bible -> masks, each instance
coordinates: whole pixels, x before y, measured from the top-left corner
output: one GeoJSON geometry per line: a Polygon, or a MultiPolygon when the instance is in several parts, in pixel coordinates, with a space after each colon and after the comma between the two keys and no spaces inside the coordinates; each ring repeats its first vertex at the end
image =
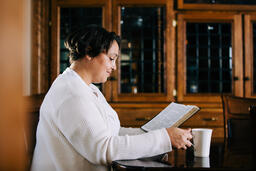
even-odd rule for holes
{"type": "Polygon", "coordinates": [[[199,111],[201,109],[200,108],[194,105],[188,105],[180,104],[172,102],[171,104],[170,104],[163,110],[140,128],[147,132],[150,131],[163,128],[167,128],[173,126],[177,127],[179,126],[193,115],[199,111]]]}

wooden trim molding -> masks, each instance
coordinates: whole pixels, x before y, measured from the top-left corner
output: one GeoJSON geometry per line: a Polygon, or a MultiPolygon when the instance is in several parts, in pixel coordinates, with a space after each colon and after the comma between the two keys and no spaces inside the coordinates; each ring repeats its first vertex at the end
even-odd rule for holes
{"type": "MultiPolygon", "coordinates": [[[[110,0],[108,0],[105,2],[105,6],[103,6],[103,19],[102,23],[103,27],[107,29],[108,31],[112,31],[112,1],[110,0]]],[[[104,83],[102,87],[104,95],[107,101],[111,101],[112,97],[112,90],[113,86],[112,81],[108,81],[104,83]]]]}
{"type": "Polygon", "coordinates": [[[256,54],[253,54],[253,50],[254,44],[252,44],[256,42],[253,42],[253,32],[252,23],[256,23],[256,14],[246,14],[244,17],[244,40],[245,64],[246,67],[245,72],[245,78],[247,78],[244,83],[245,89],[245,97],[249,98],[250,97],[256,97],[256,95],[253,91],[253,83],[254,79],[253,72],[254,68],[253,67],[253,56],[256,54]]]}
{"type": "Polygon", "coordinates": [[[232,52],[233,50],[233,55],[232,59],[233,63],[233,76],[238,77],[238,80],[233,82],[233,93],[235,96],[242,97],[244,96],[244,90],[243,92],[244,86],[244,79],[243,60],[243,39],[242,22],[242,18],[241,14],[237,14],[234,16],[233,33],[233,39],[232,41],[233,45],[232,52]]]}
{"type": "Polygon", "coordinates": [[[239,11],[244,10],[248,10],[255,11],[256,9],[256,5],[243,5],[225,4],[207,4],[189,3],[184,3],[184,0],[176,0],[178,1],[177,3],[178,9],[195,10],[226,10],[235,11],[235,10],[239,11]]]}
{"type": "Polygon", "coordinates": [[[49,67],[50,52],[49,45],[49,0],[33,0],[32,3],[32,49],[31,70],[32,70],[31,77],[31,93],[34,94],[46,93],[49,87],[49,76],[50,78],[49,67]]]}

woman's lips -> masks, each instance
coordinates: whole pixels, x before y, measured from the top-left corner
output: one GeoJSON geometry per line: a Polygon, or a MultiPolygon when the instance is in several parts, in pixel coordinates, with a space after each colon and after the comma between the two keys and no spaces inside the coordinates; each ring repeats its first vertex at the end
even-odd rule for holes
{"type": "Polygon", "coordinates": [[[107,72],[109,75],[110,77],[111,73],[112,72],[107,71],[107,72]]]}

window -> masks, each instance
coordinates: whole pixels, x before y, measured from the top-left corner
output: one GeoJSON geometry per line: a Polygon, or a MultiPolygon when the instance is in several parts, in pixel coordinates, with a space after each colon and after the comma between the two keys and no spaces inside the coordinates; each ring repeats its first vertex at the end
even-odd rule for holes
{"type": "Polygon", "coordinates": [[[232,89],[232,44],[231,23],[200,23],[186,22],[186,66],[187,70],[186,75],[187,79],[186,84],[187,85],[186,92],[189,93],[231,93],[232,89]]]}
{"type": "Polygon", "coordinates": [[[74,31],[79,28],[81,28],[87,25],[91,24],[95,24],[101,26],[102,24],[102,8],[92,7],[87,7],[85,8],[61,8],[60,11],[60,73],[62,73],[69,65],[69,59],[68,57],[69,53],[68,49],[65,48],[64,43],[65,40],[69,33],[73,32],[74,31]]]}
{"type": "Polygon", "coordinates": [[[121,37],[121,54],[118,63],[118,69],[113,76],[115,78],[112,82],[113,88],[112,101],[117,102],[134,101],[138,102],[145,101],[158,102],[162,101],[164,102],[174,100],[173,91],[175,85],[174,78],[175,71],[171,68],[175,68],[175,52],[174,47],[175,43],[174,39],[175,29],[171,24],[175,16],[173,12],[173,1],[160,0],[158,1],[136,1],[114,0],[113,3],[113,31],[117,32],[121,37]]]}
{"type": "Polygon", "coordinates": [[[203,101],[201,102],[212,101],[219,102],[221,93],[229,94],[233,94],[237,96],[243,96],[243,57],[242,36],[241,15],[237,15],[234,13],[224,13],[190,12],[192,13],[180,14],[178,16],[178,71],[177,75],[178,87],[178,101],[203,101]]]}
{"type": "Polygon", "coordinates": [[[121,89],[121,93],[164,93],[165,89],[164,76],[164,65],[165,61],[164,46],[165,14],[165,7],[124,7],[124,5],[121,9],[121,35],[122,39],[121,48],[120,71],[121,75],[121,83],[120,85],[121,89]]]}
{"type": "MultiPolygon", "coordinates": [[[[51,58],[50,65],[51,63],[50,71],[51,75],[50,81],[53,82],[56,77],[60,74],[70,65],[69,63],[68,52],[64,45],[64,41],[69,33],[79,28],[81,28],[87,25],[92,24],[98,25],[103,27],[107,29],[107,30],[111,30],[111,14],[112,16],[111,9],[111,5],[108,0],[100,0],[96,1],[88,0],[84,1],[74,0],[67,0],[63,1],[53,0],[52,3],[51,26],[51,58]]],[[[105,91],[106,86],[102,84],[96,84],[96,86],[102,90],[105,91]]]]}
{"type": "Polygon", "coordinates": [[[69,33],[77,29],[85,26],[89,24],[93,24],[100,25],[110,31],[111,25],[111,17],[109,0],[100,0],[96,2],[90,0],[86,1],[68,0],[63,1],[53,0],[52,3],[51,26],[52,30],[51,31],[51,46],[53,47],[51,50],[51,82],[53,82],[56,77],[61,73],[69,66],[68,55],[68,51],[65,49],[64,44],[65,39],[69,33]]]}

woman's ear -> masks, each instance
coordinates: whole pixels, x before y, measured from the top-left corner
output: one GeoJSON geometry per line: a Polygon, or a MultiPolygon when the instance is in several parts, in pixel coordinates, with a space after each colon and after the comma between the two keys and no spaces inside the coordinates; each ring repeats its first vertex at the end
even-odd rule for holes
{"type": "Polygon", "coordinates": [[[89,61],[93,60],[91,59],[93,58],[88,55],[85,55],[85,58],[89,61]]]}

